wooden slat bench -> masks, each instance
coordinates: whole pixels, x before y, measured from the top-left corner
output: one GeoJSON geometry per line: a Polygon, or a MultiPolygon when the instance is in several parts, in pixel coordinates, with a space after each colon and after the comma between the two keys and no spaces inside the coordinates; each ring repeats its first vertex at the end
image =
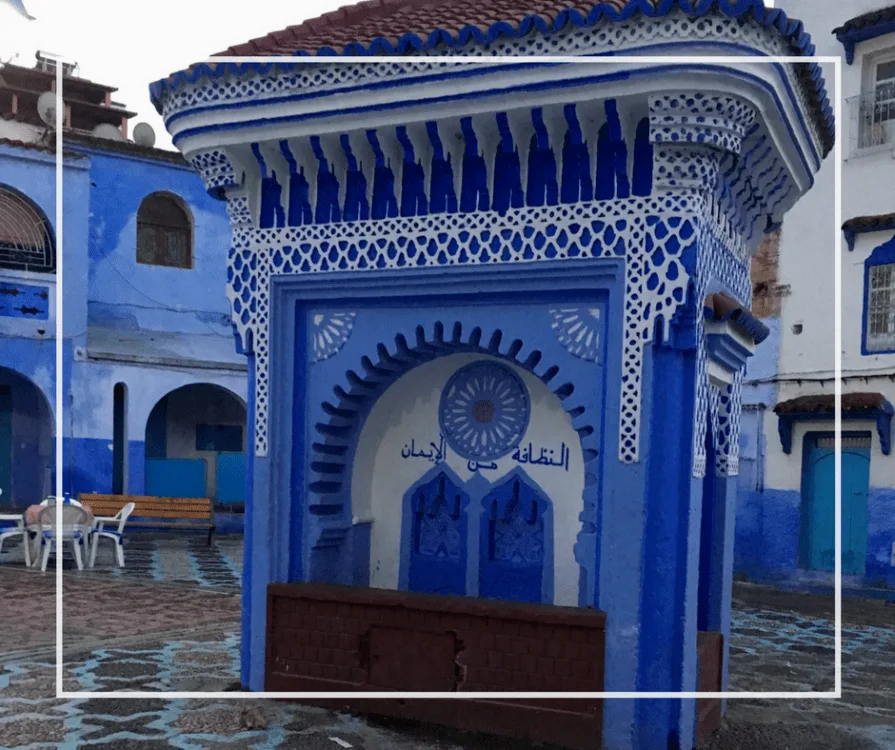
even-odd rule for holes
{"type": "Polygon", "coordinates": [[[208,531],[208,544],[211,544],[215,526],[212,501],[207,498],[174,498],[147,496],[135,496],[92,494],[80,494],[79,501],[89,505],[94,516],[114,516],[130,501],[136,505],[130,517],[138,520],[128,520],[127,527],[145,527],[181,529],[202,529],[208,531]]]}

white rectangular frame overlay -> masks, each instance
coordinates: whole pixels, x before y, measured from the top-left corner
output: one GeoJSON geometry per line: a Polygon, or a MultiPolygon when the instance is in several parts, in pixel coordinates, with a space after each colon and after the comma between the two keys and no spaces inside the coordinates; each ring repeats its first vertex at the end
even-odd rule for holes
{"type": "MultiPolygon", "coordinates": [[[[569,699],[770,699],[775,700],[842,699],[841,449],[842,343],[841,339],[842,185],[842,128],[841,109],[842,59],[838,56],[789,57],[711,56],[619,56],[585,58],[572,56],[538,56],[544,63],[613,64],[655,64],[656,60],[669,64],[703,64],[738,65],[744,62],[766,64],[817,64],[834,66],[834,87],[833,108],[835,120],[834,171],[834,259],[835,435],[835,563],[834,622],[835,675],[834,692],[768,692],[572,692],[315,692],[65,691],[63,681],[63,608],[61,555],[56,554],[56,699],[213,699],[218,700],[295,699],[299,700],[346,699],[569,699]]],[[[62,193],[63,157],[63,80],[61,63],[56,69],[56,231],[57,243],[56,332],[56,496],[62,496],[63,375],[63,209],[62,193]]],[[[343,57],[288,57],[288,62],[304,64],[394,63],[392,56],[347,56],[343,57]]],[[[438,58],[438,62],[450,61],[460,64],[517,64],[529,62],[529,57],[495,56],[438,58]]],[[[283,63],[283,56],[217,57],[207,63],[283,63]]],[[[61,522],[61,504],[57,504],[57,535],[61,522]]]]}

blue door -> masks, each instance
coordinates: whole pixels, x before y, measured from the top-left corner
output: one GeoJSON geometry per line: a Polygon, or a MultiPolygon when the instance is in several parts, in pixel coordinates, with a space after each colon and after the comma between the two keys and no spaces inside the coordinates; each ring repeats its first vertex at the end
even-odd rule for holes
{"type": "Polygon", "coordinates": [[[444,473],[440,473],[431,481],[416,489],[411,496],[411,533],[408,587],[411,591],[443,594],[466,595],[467,530],[468,526],[466,509],[468,505],[468,498],[444,473]]]}
{"type": "MultiPolygon", "coordinates": [[[[802,555],[804,565],[811,570],[833,571],[835,564],[835,455],[833,438],[825,435],[816,437],[809,441],[803,476],[803,499],[805,511],[803,528],[802,555]]],[[[861,575],[865,574],[868,525],[868,495],[871,439],[869,435],[847,434],[842,437],[842,572],[846,575],[861,575]]]]}
{"type": "Polygon", "coordinates": [[[6,387],[0,387],[0,489],[2,493],[0,497],[0,507],[5,506],[9,507],[12,503],[11,490],[11,462],[12,440],[12,406],[10,389],[6,387]]]}
{"type": "Polygon", "coordinates": [[[145,483],[147,495],[157,497],[188,498],[206,498],[206,463],[204,459],[148,459],[146,463],[146,478],[145,483]]]}
{"type": "Polygon", "coordinates": [[[482,598],[499,599],[541,604],[544,598],[545,531],[544,516],[549,506],[547,499],[517,477],[513,477],[487,495],[483,501],[482,536],[482,549],[479,580],[479,594],[482,598]]]}
{"type": "Polygon", "coordinates": [[[225,505],[241,504],[245,502],[246,478],[246,453],[219,453],[216,458],[216,502],[225,505]]]}

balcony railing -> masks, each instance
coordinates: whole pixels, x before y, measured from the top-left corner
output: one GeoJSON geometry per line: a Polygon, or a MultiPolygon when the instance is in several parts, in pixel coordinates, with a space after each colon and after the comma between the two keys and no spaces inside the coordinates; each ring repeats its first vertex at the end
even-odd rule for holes
{"type": "Polygon", "coordinates": [[[846,101],[851,117],[851,156],[886,148],[895,149],[895,87],[886,89],[879,89],[850,98],[846,101]]]}

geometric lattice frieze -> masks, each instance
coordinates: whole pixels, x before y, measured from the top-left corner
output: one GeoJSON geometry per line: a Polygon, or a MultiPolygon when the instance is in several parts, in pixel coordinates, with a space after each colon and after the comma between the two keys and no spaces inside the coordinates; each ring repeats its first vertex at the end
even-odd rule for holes
{"type": "Polygon", "coordinates": [[[505,214],[479,212],[273,229],[243,229],[234,231],[234,255],[230,262],[228,292],[233,306],[234,324],[244,343],[252,342],[256,367],[256,452],[266,456],[270,278],[275,275],[505,263],[526,263],[572,259],[625,257],[626,261],[625,295],[627,300],[624,333],[624,372],[620,421],[620,459],[628,464],[639,460],[639,446],[643,347],[651,340],[657,318],[670,319],[685,300],[689,278],[687,257],[695,257],[698,232],[694,217],[700,215],[706,197],[683,191],[659,196],[509,210],[505,214]]]}
{"type": "MultiPolygon", "coordinates": [[[[711,422],[715,440],[716,462],[712,470],[720,475],[731,476],[738,474],[739,430],[743,371],[735,373],[733,382],[723,394],[709,383],[707,360],[705,324],[704,316],[697,317],[698,342],[697,357],[695,422],[694,427],[694,457],[693,476],[702,478],[709,469],[706,464],[705,438],[707,426],[711,422]]],[[[725,289],[744,305],[749,306],[751,302],[751,282],[744,238],[729,227],[713,222],[706,222],[701,226],[700,249],[697,269],[696,295],[698,300],[704,300],[709,290],[725,289]]]]}

